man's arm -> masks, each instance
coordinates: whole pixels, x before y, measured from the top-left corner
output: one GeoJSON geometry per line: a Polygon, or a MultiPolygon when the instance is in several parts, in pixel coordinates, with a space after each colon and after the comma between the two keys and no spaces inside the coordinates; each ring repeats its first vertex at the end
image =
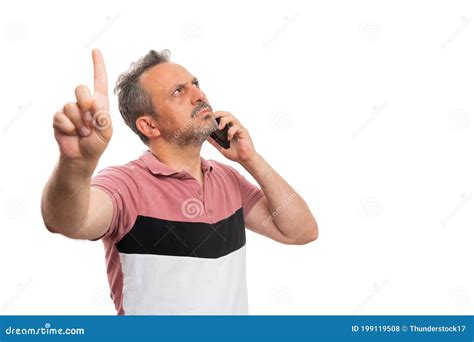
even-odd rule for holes
{"type": "Polygon", "coordinates": [[[42,214],[45,225],[50,232],[59,233],[68,237],[76,239],[88,239],[90,240],[98,238],[106,232],[111,223],[113,211],[113,205],[107,193],[99,189],[90,186],[92,172],[86,166],[65,160],[60,160],[54,170],[44,189],[41,206],[42,214]]]}
{"type": "Polygon", "coordinates": [[[308,206],[302,198],[256,151],[248,131],[231,113],[223,111],[214,112],[215,117],[220,117],[219,129],[223,129],[228,123],[232,125],[227,132],[231,147],[227,150],[219,146],[211,137],[207,140],[227,158],[240,163],[257,181],[265,195],[252,209],[246,216],[245,223],[249,229],[283,243],[290,244],[304,244],[316,240],[318,236],[318,225],[308,206]]]}
{"type": "Polygon", "coordinates": [[[112,135],[112,127],[109,112],[107,77],[103,57],[99,50],[93,50],[94,74],[94,92],[92,96],[88,87],[81,85],[77,87],[75,91],[77,102],[70,102],[54,115],[53,123],[54,135],[59,147],[60,153],[59,160],[44,189],[41,204],[41,211],[45,225],[49,231],[78,239],[96,239],[105,233],[111,223],[113,211],[113,205],[108,195],[103,191],[90,186],[93,172],[112,135]]]}
{"type": "Polygon", "coordinates": [[[260,155],[256,154],[255,157],[242,164],[258,183],[266,196],[259,200],[246,216],[245,221],[246,226],[251,230],[280,242],[287,244],[305,244],[317,239],[318,235],[318,227],[315,219],[306,203],[303,199],[260,155]]]}

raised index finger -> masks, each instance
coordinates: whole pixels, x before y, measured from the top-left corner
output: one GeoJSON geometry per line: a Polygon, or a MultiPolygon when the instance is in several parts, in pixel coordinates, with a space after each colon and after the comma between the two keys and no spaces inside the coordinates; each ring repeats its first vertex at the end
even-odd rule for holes
{"type": "Polygon", "coordinates": [[[106,96],[108,95],[108,90],[107,75],[106,71],[105,64],[102,54],[97,48],[92,51],[92,55],[94,67],[94,93],[99,93],[106,96]]]}

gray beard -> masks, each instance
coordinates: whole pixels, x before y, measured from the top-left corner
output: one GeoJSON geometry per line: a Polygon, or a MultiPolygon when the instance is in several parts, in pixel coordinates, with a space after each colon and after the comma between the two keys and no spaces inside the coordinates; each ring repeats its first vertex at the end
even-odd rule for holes
{"type": "Polygon", "coordinates": [[[210,135],[210,134],[218,129],[218,126],[216,121],[210,113],[205,116],[212,116],[209,118],[205,117],[203,124],[197,124],[194,118],[190,119],[182,128],[178,130],[174,130],[160,129],[161,134],[163,138],[172,144],[180,146],[201,146],[206,140],[210,135]]]}

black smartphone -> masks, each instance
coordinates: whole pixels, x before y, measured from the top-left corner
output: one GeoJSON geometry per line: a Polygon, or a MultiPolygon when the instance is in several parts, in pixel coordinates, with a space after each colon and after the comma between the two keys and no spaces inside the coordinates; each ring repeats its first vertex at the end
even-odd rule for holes
{"type": "MultiPolygon", "coordinates": [[[[228,124],[221,130],[216,130],[215,132],[211,133],[211,137],[221,146],[225,149],[231,148],[230,147],[230,143],[227,138],[227,134],[228,130],[231,126],[228,124]]],[[[220,116],[219,118],[215,118],[217,122],[218,125],[220,121],[220,116]]]]}

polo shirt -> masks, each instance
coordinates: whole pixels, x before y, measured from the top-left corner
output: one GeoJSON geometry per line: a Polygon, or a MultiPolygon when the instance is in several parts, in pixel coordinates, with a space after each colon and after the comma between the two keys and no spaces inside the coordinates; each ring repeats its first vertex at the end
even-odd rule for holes
{"type": "Polygon", "coordinates": [[[124,165],[105,168],[92,179],[91,186],[101,189],[109,195],[113,204],[113,218],[107,231],[101,238],[104,245],[107,273],[111,294],[118,315],[167,314],[226,314],[248,314],[247,282],[246,277],[246,240],[244,219],[251,209],[264,195],[261,189],[248,181],[240,173],[230,166],[213,160],[206,160],[201,157],[201,166],[204,177],[203,190],[195,178],[185,171],[178,171],[161,162],[150,151],[146,151],[141,157],[124,165]]]}

